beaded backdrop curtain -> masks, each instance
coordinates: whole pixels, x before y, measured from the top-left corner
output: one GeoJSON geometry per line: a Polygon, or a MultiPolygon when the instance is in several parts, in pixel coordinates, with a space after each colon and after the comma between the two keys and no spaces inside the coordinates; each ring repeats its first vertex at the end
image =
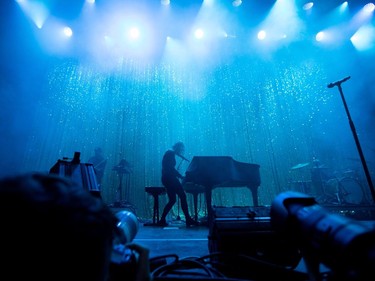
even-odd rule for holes
{"type": "MultiPolygon", "coordinates": [[[[94,63],[86,63],[76,60],[51,60],[48,74],[44,97],[29,124],[34,127],[34,136],[30,139],[24,165],[27,169],[47,171],[60,159],[73,156],[74,151],[81,151],[81,162],[86,162],[93,153],[95,147],[100,146],[108,160],[101,189],[103,200],[108,203],[114,202],[119,185],[119,175],[112,169],[124,158],[132,165],[132,173],[128,175],[128,180],[122,187],[122,199],[132,204],[138,217],[148,219],[152,217],[152,199],[144,190],[145,186],[161,186],[161,160],[164,152],[177,141],[183,141],[186,146],[186,158],[190,159],[194,156],[230,156],[237,161],[260,164],[261,184],[259,188],[259,205],[270,205],[275,195],[284,190],[298,188],[295,183],[310,180],[310,168],[290,169],[300,163],[311,163],[314,157],[336,169],[344,168],[347,163],[339,160],[348,153],[347,143],[353,146],[344,111],[337,92],[327,90],[326,84],[330,61],[318,51],[308,54],[299,50],[285,49],[275,53],[272,59],[262,58],[251,53],[227,57],[214,63],[165,60],[147,63],[124,57],[111,69],[104,69],[94,63]],[[336,126],[340,123],[344,124],[343,129],[336,126]]],[[[213,190],[213,206],[252,206],[251,193],[245,188],[218,188],[213,190]]],[[[189,163],[185,161],[178,166],[183,175],[189,163]]],[[[206,210],[202,196],[199,211],[202,216],[206,210]]],[[[176,204],[171,215],[180,213],[176,204]]],[[[166,202],[166,197],[161,197],[161,208],[166,202]]],[[[192,197],[188,196],[191,213],[192,209],[192,197]]],[[[340,61],[340,55],[336,53],[336,59],[340,61]]]]}

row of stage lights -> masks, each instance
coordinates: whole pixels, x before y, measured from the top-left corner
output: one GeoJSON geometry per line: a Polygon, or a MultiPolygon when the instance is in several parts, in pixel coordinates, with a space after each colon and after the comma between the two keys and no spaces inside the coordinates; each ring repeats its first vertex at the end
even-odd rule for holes
{"type": "MultiPolygon", "coordinates": [[[[298,29],[298,23],[291,22],[289,27],[282,23],[278,23],[271,20],[272,14],[278,13],[282,13],[288,10],[295,9],[281,2],[291,2],[284,0],[277,0],[269,14],[255,33],[258,40],[266,45],[279,44],[284,41],[285,42],[293,41],[294,33],[289,31],[292,29],[298,29]]],[[[371,22],[375,7],[374,3],[366,3],[352,18],[348,24],[356,30],[350,30],[351,33],[349,39],[356,49],[364,51],[375,47],[375,27],[371,22]]],[[[142,45],[150,46],[150,42],[145,41],[147,39],[143,29],[135,24],[128,24],[126,29],[121,31],[122,39],[115,32],[112,35],[102,34],[104,40],[101,44],[107,44],[107,47],[113,46],[116,41],[120,41],[129,47],[133,46],[140,51],[142,45]]],[[[40,5],[36,5],[27,0],[16,0],[27,16],[31,18],[39,30],[47,29],[45,25],[48,15],[48,11],[47,7],[40,5]]],[[[54,28],[49,28],[46,44],[49,44],[48,39],[52,45],[61,46],[68,43],[64,41],[75,36],[74,27],[56,23],[54,28]],[[56,45],[52,43],[54,37],[56,45]]],[[[348,40],[342,33],[343,27],[331,26],[333,27],[318,31],[312,37],[316,42],[327,45],[340,43],[340,40],[348,40]]],[[[224,39],[227,38],[233,39],[241,37],[234,34],[228,34],[223,30],[215,31],[214,37],[211,28],[206,29],[201,27],[205,22],[195,22],[191,37],[197,40],[211,40],[215,37],[224,39]]],[[[344,14],[348,9],[349,3],[346,1],[337,7],[337,17],[344,14]]],[[[302,7],[306,15],[313,13],[314,6],[314,2],[307,2],[302,7]]],[[[208,9],[215,0],[207,0],[202,3],[201,12],[203,15],[204,9],[208,9]]],[[[86,0],[86,8],[95,8],[95,0],[86,0]]],[[[234,7],[239,7],[243,1],[235,0],[232,3],[234,7]]],[[[161,4],[165,6],[171,5],[169,0],[161,0],[161,4]]],[[[284,19],[293,17],[293,16],[285,14],[284,19]]],[[[167,41],[174,36],[166,36],[167,41]]],[[[284,18],[280,14],[275,18],[284,18]]],[[[146,28],[151,24],[145,24],[146,28]]],[[[113,29],[110,25],[107,29],[113,29]]]]}

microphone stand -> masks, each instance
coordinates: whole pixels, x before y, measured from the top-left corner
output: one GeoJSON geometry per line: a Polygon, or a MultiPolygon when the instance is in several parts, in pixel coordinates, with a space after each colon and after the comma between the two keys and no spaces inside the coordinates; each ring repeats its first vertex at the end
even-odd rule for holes
{"type": "Polygon", "coordinates": [[[349,122],[349,123],[357,148],[366,177],[371,193],[373,201],[375,202],[375,191],[367,165],[365,159],[356,131],[355,127],[350,114],[342,89],[341,84],[346,81],[351,77],[349,76],[339,81],[332,83],[328,84],[328,88],[332,88],[335,86],[337,86],[339,90],[345,109],[349,122]]]}

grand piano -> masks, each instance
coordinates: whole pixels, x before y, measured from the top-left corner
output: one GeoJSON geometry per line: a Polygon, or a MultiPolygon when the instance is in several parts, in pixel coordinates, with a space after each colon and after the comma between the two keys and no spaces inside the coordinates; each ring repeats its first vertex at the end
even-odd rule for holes
{"type": "Polygon", "coordinates": [[[208,217],[209,221],[212,217],[212,189],[219,187],[226,187],[230,188],[235,187],[248,187],[251,192],[254,206],[258,206],[258,188],[261,182],[259,168],[261,167],[257,164],[253,164],[236,161],[231,156],[194,156],[185,173],[185,177],[183,183],[184,188],[187,193],[191,193],[194,197],[195,220],[197,217],[197,197],[199,193],[204,193],[205,195],[208,217]]]}

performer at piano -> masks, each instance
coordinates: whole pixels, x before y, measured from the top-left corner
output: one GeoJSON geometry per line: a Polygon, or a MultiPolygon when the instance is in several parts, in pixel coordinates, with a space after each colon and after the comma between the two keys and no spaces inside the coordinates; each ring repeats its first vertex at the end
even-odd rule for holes
{"type": "Polygon", "coordinates": [[[168,214],[176,202],[176,197],[178,196],[180,200],[181,204],[181,208],[185,216],[186,226],[189,227],[195,225],[200,225],[194,220],[193,220],[189,214],[187,201],[186,194],[180,181],[180,180],[184,178],[176,168],[176,156],[180,157],[183,160],[188,160],[184,157],[185,147],[182,142],[176,142],[172,147],[172,149],[168,149],[165,153],[162,160],[162,175],[161,180],[166,189],[168,197],[168,201],[164,208],[163,212],[158,224],[160,226],[167,226],[168,224],[166,218],[168,214]]]}
{"type": "Polygon", "coordinates": [[[102,179],[104,175],[104,171],[107,163],[107,159],[103,156],[103,152],[102,148],[98,147],[96,147],[94,151],[94,155],[93,156],[89,158],[88,163],[93,164],[93,166],[95,173],[98,185],[99,185],[99,190],[102,183],[102,179]]]}

